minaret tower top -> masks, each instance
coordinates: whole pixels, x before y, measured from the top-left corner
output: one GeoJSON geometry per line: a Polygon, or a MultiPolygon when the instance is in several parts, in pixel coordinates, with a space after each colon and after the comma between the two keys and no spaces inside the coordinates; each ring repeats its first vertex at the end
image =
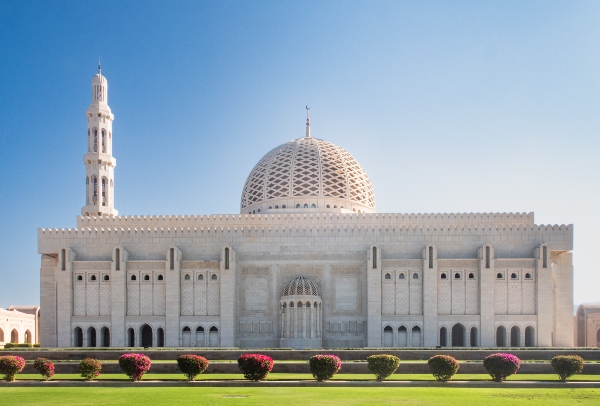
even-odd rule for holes
{"type": "Polygon", "coordinates": [[[86,116],[88,123],[88,149],[84,157],[84,163],[86,167],[86,205],[81,209],[82,216],[113,216],[119,214],[114,208],[114,169],[116,165],[116,160],[112,155],[112,124],[114,117],[108,104],[108,84],[106,79],[102,74],[100,61],[98,67],[98,72],[92,79],[92,101],[86,112],[86,116]]]}

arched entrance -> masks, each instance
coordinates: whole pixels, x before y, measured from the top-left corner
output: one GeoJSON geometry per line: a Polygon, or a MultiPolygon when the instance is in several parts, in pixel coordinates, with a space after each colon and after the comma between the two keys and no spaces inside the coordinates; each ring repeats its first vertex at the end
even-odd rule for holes
{"type": "Polygon", "coordinates": [[[404,326],[400,326],[398,329],[398,347],[407,347],[407,335],[407,328],[404,326]]]}
{"type": "Polygon", "coordinates": [[[0,342],[4,342],[4,332],[0,327],[0,342]]]}
{"type": "Polygon", "coordinates": [[[418,326],[414,326],[412,329],[411,346],[414,347],[421,347],[421,328],[418,326]]]}
{"type": "Polygon", "coordinates": [[[75,327],[74,331],[73,332],[73,343],[74,347],[83,347],[83,330],[79,327],[75,327]]]}
{"type": "Polygon", "coordinates": [[[160,347],[164,347],[165,345],[164,335],[164,331],[163,328],[159,327],[157,330],[157,346],[160,347]]]}
{"type": "Polygon", "coordinates": [[[513,326],[511,329],[511,347],[520,347],[521,345],[521,335],[520,328],[517,326],[513,326]]]}
{"type": "Polygon", "coordinates": [[[87,347],[96,347],[96,329],[93,327],[89,327],[87,330],[87,347]]]}
{"type": "Polygon", "coordinates": [[[464,347],[465,345],[465,328],[462,324],[458,323],[453,326],[452,331],[452,346],[455,347],[464,347]]]}
{"type": "Polygon", "coordinates": [[[217,347],[220,345],[219,342],[219,332],[217,327],[216,326],[212,326],[209,331],[209,346],[212,347],[217,347]]]}
{"type": "Polygon", "coordinates": [[[534,347],[535,345],[535,332],[533,327],[531,326],[527,326],[525,330],[525,346],[528,347],[534,347]]]}
{"type": "Polygon", "coordinates": [[[149,325],[145,324],[141,327],[140,331],[141,337],[141,346],[144,347],[152,347],[153,345],[153,333],[152,329],[149,325]]]}
{"type": "Polygon", "coordinates": [[[386,347],[392,347],[393,345],[393,331],[392,327],[388,326],[387,325],[384,329],[383,340],[383,346],[386,347]]]}
{"type": "Polygon", "coordinates": [[[195,336],[195,346],[198,347],[204,347],[206,346],[205,337],[205,332],[204,327],[200,326],[199,325],[196,329],[195,336]]]}
{"type": "Polygon", "coordinates": [[[186,347],[190,347],[191,345],[191,331],[190,327],[186,326],[182,328],[182,346],[186,347]]]}
{"type": "Polygon", "coordinates": [[[442,347],[446,347],[447,345],[447,331],[446,327],[442,327],[440,330],[439,339],[439,345],[442,347]]]}
{"type": "Polygon", "coordinates": [[[129,328],[127,332],[127,336],[128,346],[131,347],[135,347],[135,333],[133,328],[129,328]]]}
{"type": "Polygon", "coordinates": [[[476,327],[472,327],[470,331],[470,345],[471,347],[475,347],[479,346],[478,334],[478,330],[476,327]]]}
{"type": "Polygon", "coordinates": [[[101,330],[101,346],[104,347],[110,347],[110,332],[108,328],[109,327],[102,327],[101,330]]]}
{"type": "Polygon", "coordinates": [[[500,326],[497,328],[496,337],[496,346],[499,347],[506,347],[506,329],[504,326],[500,326]]]}
{"type": "Polygon", "coordinates": [[[11,343],[19,343],[19,338],[18,331],[15,329],[14,328],[11,332],[11,343]]]}
{"type": "Polygon", "coordinates": [[[28,330],[27,329],[24,335],[24,342],[30,344],[32,344],[32,336],[30,331],[28,330]]]}

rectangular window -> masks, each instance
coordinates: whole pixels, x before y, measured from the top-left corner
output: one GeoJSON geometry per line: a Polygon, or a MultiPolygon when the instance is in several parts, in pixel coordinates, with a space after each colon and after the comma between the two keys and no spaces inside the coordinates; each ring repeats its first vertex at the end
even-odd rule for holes
{"type": "Polygon", "coordinates": [[[485,252],[486,268],[489,269],[491,265],[490,256],[490,251],[491,251],[489,246],[486,246],[485,252]]]}
{"type": "Polygon", "coordinates": [[[547,268],[547,248],[545,245],[543,248],[543,268],[547,268]]]}
{"type": "Polygon", "coordinates": [[[428,251],[429,268],[432,269],[433,269],[433,247],[430,246],[428,250],[429,252],[428,251]]]}

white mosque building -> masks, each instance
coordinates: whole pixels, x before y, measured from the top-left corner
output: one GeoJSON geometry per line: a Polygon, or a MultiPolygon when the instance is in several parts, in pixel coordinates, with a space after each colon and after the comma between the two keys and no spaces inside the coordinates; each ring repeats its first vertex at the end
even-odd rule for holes
{"type": "Polygon", "coordinates": [[[112,154],[112,124],[114,117],[108,105],[108,83],[100,71],[92,78],[92,102],[87,110],[86,201],[75,228],[38,230],[41,265],[41,346],[46,347],[98,346],[288,348],[313,348],[408,347],[573,346],[573,225],[535,225],[533,213],[409,214],[376,212],[374,191],[364,169],[344,148],[311,136],[308,119],[305,135],[270,150],[252,169],[243,188],[239,214],[151,216],[119,216],[114,206],[116,161],[112,154]]]}

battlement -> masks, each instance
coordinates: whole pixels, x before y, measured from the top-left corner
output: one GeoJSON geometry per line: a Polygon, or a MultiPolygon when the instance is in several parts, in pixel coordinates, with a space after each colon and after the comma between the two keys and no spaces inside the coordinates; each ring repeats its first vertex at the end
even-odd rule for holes
{"type": "Polygon", "coordinates": [[[504,226],[517,226],[534,225],[534,213],[445,213],[423,214],[369,213],[295,213],[286,214],[235,214],[184,216],[117,216],[77,217],[77,228],[93,227],[112,228],[124,227],[129,228],[193,228],[198,229],[210,227],[269,227],[297,225],[302,226],[320,225],[325,226],[380,226],[394,227],[398,226],[429,227],[440,227],[459,226],[464,227],[477,226],[481,227],[504,226]]]}

